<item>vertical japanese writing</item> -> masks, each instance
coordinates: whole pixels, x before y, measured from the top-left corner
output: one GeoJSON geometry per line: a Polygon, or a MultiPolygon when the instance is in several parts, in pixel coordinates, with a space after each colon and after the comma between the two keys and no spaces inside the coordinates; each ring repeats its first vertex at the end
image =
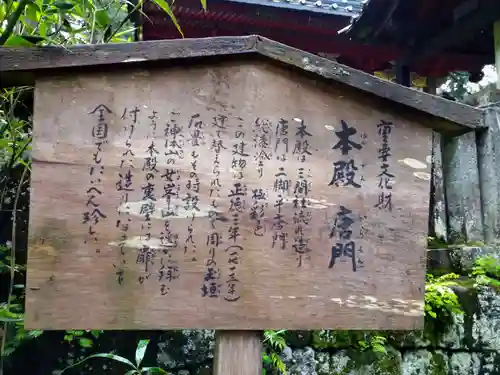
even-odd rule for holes
{"type": "MultiPolygon", "coordinates": [[[[341,129],[335,132],[338,140],[333,146],[332,150],[339,150],[343,157],[333,163],[333,175],[328,186],[345,187],[349,187],[358,189],[362,187],[361,182],[365,180],[359,171],[364,165],[358,165],[350,154],[352,150],[360,151],[366,142],[366,134],[359,134],[360,141],[359,142],[352,138],[358,133],[354,126],[349,126],[346,121],[341,120],[341,129]]],[[[344,206],[340,206],[340,210],[336,214],[335,219],[330,234],[330,238],[334,238],[335,243],[331,246],[331,257],[328,268],[333,268],[335,264],[336,259],[343,257],[351,258],[352,264],[352,269],[355,273],[358,268],[362,267],[363,261],[357,258],[357,253],[363,253],[362,246],[357,247],[356,241],[353,236],[353,230],[352,226],[355,222],[354,215],[352,211],[344,206]]],[[[360,219],[359,227],[360,229],[360,236],[362,236],[363,230],[360,219]]]]}
{"type": "Polygon", "coordinates": [[[174,164],[176,160],[184,159],[184,153],[183,149],[184,143],[184,136],[182,133],[183,128],[178,123],[179,112],[172,111],[171,116],[169,120],[166,125],[164,132],[165,140],[165,156],[167,156],[167,164],[174,164]]]}
{"type": "Polygon", "coordinates": [[[92,163],[89,170],[90,180],[90,186],[86,189],[87,198],[85,206],[87,210],[83,212],[82,223],[88,226],[87,236],[83,243],[87,243],[91,239],[96,245],[95,253],[100,253],[101,250],[98,244],[98,237],[97,226],[101,220],[105,220],[107,216],[100,207],[101,204],[99,198],[103,193],[101,177],[105,171],[101,154],[103,144],[107,144],[108,130],[108,124],[105,117],[113,112],[104,104],[100,104],[88,114],[97,115],[97,122],[93,127],[91,133],[93,142],[96,147],[92,155],[92,163]]]}
{"type": "Polygon", "coordinates": [[[178,248],[179,244],[179,234],[171,231],[171,219],[179,214],[179,204],[178,204],[180,192],[180,173],[174,168],[177,161],[184,158],[182,127],[177,123],[180,113],[172,111],[164,129],[165,145],[166,150],[164,153],[167,158],[167,165],[160,177],[163,183],[163,193],[161,197],[164,203],[161,211],[161,215],[163,222],[163,228],[160,234],[160,242],[161,250],[160,266],[158,272],[158,281],[160,285],[160,295],[168,295],[170,291],[170,286],[172,282],[180,277],[180,268],[177,259],[173,259],[174,250],[178,248]]]}
{"type": "MultiPolygon", "coordinates": [[[[272,128],[270,120],[258,118],[255,121],[253,131],[253,145],[255,152],[255,160],[257,163],[257,171],[260,179],[263,175],[265,165],[265,161],[269,161],[273,155],[271,147],[272,137],[272,128]]],[[[250,208],[250,219],[256,224],[253,231],[254,235],[260,237],[264,236],[266,229],[262,222],[265,215],[265,209],[268,205],[266,192],[261,188],[252,189],[252,205],[250,208]]]]}
{"type": "Polygon", "coordinates": [[[250,219],[256,223],[253,230],[253,234],[260,237],[264,236],[266,229],[262,222],[265,215],[265,209],[268,205],[266,200],[267,196],[265,192],[262,188],[256,188],[252,190],[252,205],[250,208],[250,219]]]}
{"type": "MultiPolygon", "coordinates": [[[[311,177],[309,173],[306,177],[304,167],[300,167],[297,172],[297,178],[293,192],[294,197],[293,201],[294,211],[293,221],[294,225],[294,241],[292,246],[297,256],[297,266],[301,267],[303,263],[303,257],[310,259],[310,255],[311,249],[308,247],[309,239],[304,237],[304,231],[311,221],[312,213],[308,210],[309,202],[308,196],[312,187],[307,177],[311,177]]],[[[308,137],[312,136],[303,120],[295,118],[295,121],[299,123],[296,130],[296,141],[293,153],[303,166],[308,156],[313,155],[309,150],[309,144],[308,137]]]]}
{"type": "Polygon", "coordinates": [[[341,120],[341,130],[335,132],[338,139],[337,143],[333,147],[334,150],[340,150],[342,156],[346,156],[341,160],[333,161],[333,175],[329,184],[329,186],[346,187],[362,188],[360,183],[363,179],[362,176],[358,176],[359,165],[357,167],[355,160],[349,156],[349,152],[354,149],[359,151],[363,148],[362,143],[358,143],[351,139],[351,137],[357,134],[357,130],[353,127],[349,126],[344,120],[341,120]]]}
{"type": "Polygon", "coordinates": [[[212,142],[210,148],[210,150],[214,151],[214,159],[212,173],[212,178],[210,182],[210,188],[209,197],[211,201],[210,206],[210,220],[212,224],[212,229],[215,229],[215,222],[217,219],[217,199],[220,198],[220,191],[222,186],[220,183],[220,154],[223,149],[227,149],[224,145],[221,135],[227,133],[227,124],[226,126],[227,116],[223,115],[218,115],[213,117],[212,128],[215,134],[212,138],[212,142]]]}
{"type": "Polygon", "coordinates": [[[284,227],[287,223],[282,212],[285,200],[284,199],[289,195],[291,182],[283,166],[283,162],[287,160],[289,144],[289,123],[287,119],[279,118],[275,131],[275,144],[274,151],[277,156],[277,160],[281,161],[282,163],[275,175],[275,180],[273,190],[277,195],[274,207],[276,211],[272,221],[272,230],[273,234],[272,241],[272,247],[274,248],[278,246],[282,249],[286,249],[288,238],[288,234],[284,227]],[[281,155],[278,155],[278,150],[282,152],[281,155]]]}
{"type": "MultiPolygon", "coordinates": [[[[189,178],[185,186],[186,190],[186,194],[182,200],[184,204],[184,211],[192,213],[192,221],[194,221],[196,213],[200,211],[198,206],[199,202],[200,182],[197,170],[197,166],[199,155],[198,150],[204,137],[203,129],[206,125],[201,119],[199,114],[193,114],[190,118],[188,126],[189,132],[189,142],[193,148],[191,154],[191,170],[189,174],[189,178]]],[[[187,254],[189,249],[191,253],[191,260],[196,262],[196,244],[194,240],[194,231],[192,222],[188,226],[184,247],[184,253],[187,254]]]]}
{"type": "Polygon", "coordinates": [[[354,216],[351,210],[341,205],[339,210],[336,214],[336,217],[330,234],[330,238],[334,238],[335,243],[331,246],[331,256],[328,268],[334,268],[337,259],[345,257],[351,259],[352,268],[353,272],[356,272],[358,268],[362,268],[362,262],[357,262],[357,253],[356,242],[352,235],[353,235],[353,229],[352,227],[355,222],[354,216]]]}
{"type": "Polygon", "coordinates": [[[218,298],[220,295],[222,285],[220,280],[221,278],[221,271],[217,264],[216,255],[222,242],[221,234],[213,229],[207,236],[206,244],[209,248],[209,255],[205,265],[205,269],[203,281],[201,289],[202,297],[218,298]]]}
{"type": "Polygon", "coordinates": [[[166,262],[164,257],[160,257],[160,266],[158,272],[158,280],[160,284],[160,294],[165,295],[169,294],[170,290],[170,285],[173,281],[178,279],[180,273],[179,268],[178,261],[172,259],[172,250],[167,250],[163,253],[168,257],[166,262]]]}
{"type": "Polygon", "coordinates": [[[292,154],[296,156],[297,160],[301,162],[305,162],[307,157],[313,155],[309,149],[310,145],[309,140],[312,135],[307,129],[307,126],[302,119],[295,118],[294,120],[299,123],[296,130],[296,140],[294,148],[292,154]]]}
{"type": "Polygon", "coordinates": [[[214,165],[212,171],[212,178],[210,182],[210,190],[209,197],[211,201],[210,210],[211,231],[207,236],[206,244],[209,249],[208,259],[205,264],[205,270],[203,282],[201,288],[201,297],[218,298],[221,293],[221,271],[217,264],[216,255],[219,251],[219,248],[222,243],[222,235],[216,226],[217,212],[217,199],[220,198],[220,191],[221,187],[219,179],[220,173],[220,153],[222,149],[226,149],[220,134],[226,133],[227,128],[226,124],[227,118],[225,115],[218,115],[213,117],[212,128],[215,134],[212,137],[212,141],[210,149],[214,152],[214,165]]]}
{"type": "Polygon", "coordinates": [[[232,176],[238,181],[233,181],[233,185],[228,194],[230,202],[229,212],[232,214],[232,222],[229,228],[228,242],[233,243],[227,247],[225,251],[228,257],[228,279],[226,280],[227,290],[227,294],[224,299],[231,302],[236,301],[240,298],[238,287],[240,282],[236,273],[240,257],[240,253],[244,248],[239,244],[241,235],[240,230],[240,216],[243,212],[246,206],[246,201],[247,187],[240,182],[244,177],[244,170],[246,166],[246,159],[249,155],[246,150],[245,133],[242,129],[242,118],[237,118],[240,122],[237,129],[234,134],[235,143],[233,144],[232,155],[232,168],[235,174],[232,176]]]}
{"type": "Polygon", "coordinates": [[[380,190],[378,201],[375,205],[376,208],[386,211],[392,211],[392,186],[394,175],[389,170],[390,166],[390,162],[389,160],[392,155],[389,139],[392,131],[393,123],[382,120],[380,124],[377,125],[378,133],[380,136],[381,142],[381,146],[378,150],[378,158],[381,161],[378,186],[380,190]]]}
{"type": "Polygon", "coordinates": [[[270,121],[262,118],[257,118],[254,125],[253,132],[253,144],[255,152],[255,159],[257,163],[257,169],[260,179],[263,175],[264,167],[264,162],[270,160],[272,156],[271,144],[272,140],[272,130],[270,121]]]}
{"type": "Polygon", "coordinates": [[[287,119],[280,118],[276,127],[275,134],[275,144],[274,151],[278,160],[286,162],[289,148],[289,124],[287,119]],[[282,151],[281,155],[278,154],[279,151],[282,151]]]}
{"type": "Polygon", "coordinates": [[[282,212],[284,204],[284,197],[289,194],[291,182],[284,168],[280,166],[278,171],[275,175],[275,180],[273,189],[277,194],[277,198],[274,207],[276,211],[272,221],[272,229],[273,233],[272,242],[272,248],[278,247],[285,250],[288,242],[288,234],[284,228],[287,223],[284,218],[284,214],[282,212]]]}
{"type": "MultiPolygon", "coordinates": [[[[166,163],[168,165],[174,165],[180,160],[184,159],[184,152],[183,148],[184,144],[184,136],[182,133],[182,127],[178,123],[179,112],[171,111],[169,120],[166,123],[164,130],[165,144],[164,143],[165,150],[164,154],[167,158],[166,163]]],[[[179,206],[178,202],[180,197],[180,173],[173,167],[167,167],[161,176],[163,183],[163,193],[161,198],[165,200],[165,205],[162,211],[162,218],[167,220],[171,217],[176,217],[179,213],[179,206]]]]}
{"type": "Polygon", "coordinates": [[[141,275],[138,278],[139,283],[143,284],[145,280],[151,276],[151,269],[154,264],[156,253],[156,248],[151,246],[151,216],[155,214],[157,205],[156,188],[156,175],[158,172],[158,165],[157,157],[159,153],[155,142],[156,138],[156,126],[157,112],[153,110],[151,115],[148,116],[150,128],[150,137],[148,136],[151,140],[146,150],[146,156],[143,165],[142,170],[145,174],[145,180],[143,185],[141,185],[142,195],[141,200],[140,215],[145,218],[140,230],[146,231],[142,239],[140,248],[137,255],[136,263],[144,266],[145,276],[141,275]]]}
{"type": "MultiPolygon", "coordinates": [[[[130,120],[130,122],[124,126],[124,131],[128,134],[127,139],[125,142],[125,150],[122,154],[120,165],[120,170],[118,173],[118,178],[116,184],[116,190],[120,195],[120,205],[126,204],[129,200],[129,193],[134,191],[133,182],[133,175],[132,171],[133,165],[133,158],[135,155],[132,150],[132,145],[131,141],[137,122],[137,115],[140,110],[136,107],[130,110],[125,109],[121,117],[124,120],[130,120]]],[[[127,212],[123,215],[122,210],[118,210],[118,214],[119,216],[116,223],[116,227],[120,229],[121,235],[119,244],[120,254],[120,260],[119,264],[113,266],[117,269],[116,274],[118,279],[118,283],[122,286],[124,279],[124,272],[123,267],[126,263],[124,250],[128,237],[128,233],[132,220],[129,213],[127,212]]]]}

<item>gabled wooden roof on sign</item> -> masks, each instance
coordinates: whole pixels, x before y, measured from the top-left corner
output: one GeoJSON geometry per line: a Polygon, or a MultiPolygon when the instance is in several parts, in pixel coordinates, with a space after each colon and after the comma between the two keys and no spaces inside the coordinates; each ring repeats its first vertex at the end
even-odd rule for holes
{"type": "Polygon", "coordinates": [[[194,39],[186,39],[119,44],[81,45],[68,48],[54,47],[28,48],[0,48],[0,78],[3,86],[11,85],[34,85],[36,75],[47,75],[60,74],[82,68],[104,69],[123,67],[144,67],[152,63],[171,63],[175,60],[182,60],[183,64],[195,59],[225,56],[228,57],[261,56],[304,71],[324,80],[330,80],[409,108],[446,120],[441,124],[437,121],[432,121],[430,126],[439,131],[461,133],[483,126],[483,112],[478,109],[431,95],[380,79],[374,76],[317,56],[259,36],[248,36],[244,37],[218,37],[194,39]]]}

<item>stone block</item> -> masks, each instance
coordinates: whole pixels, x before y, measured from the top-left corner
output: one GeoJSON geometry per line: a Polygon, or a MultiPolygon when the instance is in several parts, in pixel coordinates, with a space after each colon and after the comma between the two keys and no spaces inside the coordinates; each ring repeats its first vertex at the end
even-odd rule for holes
{"type": "Polygon", "coordinates": [[[480,350],[488,350],[495,351],[500,353],[500,294],[490,287],[479,287],[477,295],[478,313],[474,318],[472,331],[473,339],[476,348],[480,350]]]}
{"type": "Polygon", "coordinates": [[[214,345],[215,334],[213,330],[177,330],[175,331],[166,331],[160,338],[158,344],[158,349],[157,360],[160,367],[167,369],[176,369],[189,366],[193,368],[205,363],[209,360],[213,359],[214,345]]]}
{"type": "Polygon", "coordinates": [[[432,352],[427,350],[418,350],[414,351],[408,351],[404,353],[402,364],[402,375],[446,375],[449,371],[449,358],[443,351],[437,350],[432,352]]]}

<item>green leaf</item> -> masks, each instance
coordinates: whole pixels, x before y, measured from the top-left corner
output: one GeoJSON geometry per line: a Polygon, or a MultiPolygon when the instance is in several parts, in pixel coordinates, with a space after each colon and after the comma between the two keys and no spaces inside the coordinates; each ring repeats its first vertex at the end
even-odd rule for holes
{"type": "Polygon", "coordinates": [[[124,374],[127,375],[132,375],[139,374],[139,372],[137,370],[133,369],[128,371],[124,374]]]}
{"type": "Polygon", "coordinates": [[[79,345],[84,348],[88,348],[92,347],[93,343],[93,341],[87,338],[80,338],[79,341],[79,345]]]}
{"type": "Polygon", "coordinates": [[[32,47],[33,45],[34,44],[30,42],[21,36],[19,35],[11,35],[7,40],[4,45],[4,46],[15,47],[32,47]]]}
{"type": "Polygon", "coordinates": [[[142,371],[143,372],[147,374],[168,374],[166,371],[159,367],[146,367],[141,369],[142,371]]]}
{"type": "Polygon", "coordinates": [[[150,340],[148,339],[144,339],[146,340],[140,340],[137,346],[136,352],[135,355],[136,366],[139,367],[143,359],[148,345],[150,340]]]}
{"type": "Polygon", "coordinates": [[[37,4],[30,2],[32,3],[28,3],[26,9],[26,14],[29,19],[34,22],[38,22],[39,20],[39,16],[38,18],[39,13],[41,13],[40,9],[37,4]]]}
{"type": "Polygon", "coordinates": [[[70,2],[56,1],[53,4],[55,7],[61,10],[69,10],[73,8],[74,6],[74,4],[70,2]]]}
{"type": "Polygon", "coordinates": [[[20,36],[22,37],[29,42],[33,44],[37,44],[38,43],[45,40],[45,38],[41,36],[29,35],[24,35],[20,36]]]}
{"type": "Polygon", "coordinates": [[[69,19],[63,18],[62,23],[65,29],[71,32],[73,29],[71,23],[67,20],[69,19]]]}
{"type": "Polygon", "coordinates": [[[109,359],[126,364],[134,369],[136,369],[136,368],[132,362],[125,358],[120,356],[109,353],[99,353],[97,354],[91,355],[76,363],[65,368],[61,371],[61,374],[68,369],[75,367],[92,358],[104,358],[109,359]]]}
{"type": "Polygon", "coordinates": [[[272,364],[272,360],[271,359],[268,355],[264,354],[263,357],[263,363],[267,365],[268,365],[272,364]]]}
{"type": "Polygon", "coordinates": [[[0,317],[0,322],[4,323],[15,322],[19,322],[24,320],[24,318],[20,317],[22,318],[8,318],[0,317]]]}
{"type": "Polygon", "coordinates": [[[101,333],[101,331],[97,330],[91,330],[90,332],[93,337],[97,339],[101,333]]]}
{"type": "Polygon", "coordinates": [[[28,332],[28,335],[31,337],[36,338],[42,335],[43,334],[43,330],[32,330],[28,332]]]}
{"type": "Polygon", "coordinates": [[[184,38],[184,35],[176,18],[168,3],[164,0],[152,0],[153,4],[154,3],[164,11],[171,19],[178,31],[181,35],[182,38],[184,38]]]}
{"type": "Polygon", "coordinates": [[[101,26],[103,29],[107,27],[111,24],[108,11],[104,9],[100,9],[94,12],[96,13],[94,13],[96,20],[97,24],[101,26]]]}

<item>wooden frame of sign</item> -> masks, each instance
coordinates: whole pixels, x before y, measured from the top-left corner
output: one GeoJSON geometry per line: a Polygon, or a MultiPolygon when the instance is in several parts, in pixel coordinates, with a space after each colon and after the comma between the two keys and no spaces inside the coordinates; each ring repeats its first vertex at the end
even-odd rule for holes
{"type": "MultiPolygon", "coordinates": [[[[71,48],[7,49],[0,50],[1,79],[10,84],[35,83],[33,166],[31,178],[30,234],[25,324],[27,329],[155,329],[206,328],[222,330],[303,329],[417,329],[423,327],[424,308],[425,241],[428,227],[431,131],[459,134],[482,127],[481,111],[391,83],[324,59],[260,37],[250,36],[75,47],[71,48]]],[[[239,333],[236,339],[219,338],[218,352],[245,341],[239,333]]],[[[248,333],[255,354],[260,355],[258,336],[248,333]]],[[[231,365],[218,363],[218,373],[233,373],[231,365]]]]}

